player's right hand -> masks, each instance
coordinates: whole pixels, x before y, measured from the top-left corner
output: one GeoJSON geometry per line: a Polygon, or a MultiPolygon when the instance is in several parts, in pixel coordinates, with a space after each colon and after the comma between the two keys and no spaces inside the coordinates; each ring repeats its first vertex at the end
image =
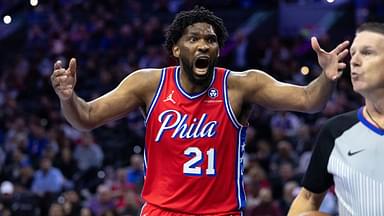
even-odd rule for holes
{"type": "Polygon", "coordinates": [[[59,96],[60,100],[66,100],[70,99],[73,95],[74,93],[74,89],[76,82],[76,60],[75,58],[71,58],[68,69],[63,68],[62,63],[59,59],[54,65],[54,70],[51,76],[51,83],[57,95],[59,96]]]}
{"type": "Polygon", "coordinates": [[[349,51],[348,50],[349,41],[345,41],[341,43],[335,48],[331,51],[327,52],[321,48],[316,37],[312,37],[311,40],[311,44],[313,49],[316,53],[318,57],[318,61],[326,76],[329,80],[335,80],[339,78],[342,74],[342,71],[346,68],[346,64],[342,61],[347,55],[349,51]]]}

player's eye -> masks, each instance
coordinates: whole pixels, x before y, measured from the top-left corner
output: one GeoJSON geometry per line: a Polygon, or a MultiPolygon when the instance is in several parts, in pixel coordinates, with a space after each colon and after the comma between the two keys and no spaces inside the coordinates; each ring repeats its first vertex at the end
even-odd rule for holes
{"type": "Polygon", "coordinates": [[[197,37],[193,36],[192,35],[189,39],[190,42],[195,42],[199,39],[197,37]]]}
{"type": "Polygon", "coordinates": [[[217,41],[216,37],[212,36],[213,37],[209,37],[207,41],[209,42],[207,43],[216,43],[217,41]]]}

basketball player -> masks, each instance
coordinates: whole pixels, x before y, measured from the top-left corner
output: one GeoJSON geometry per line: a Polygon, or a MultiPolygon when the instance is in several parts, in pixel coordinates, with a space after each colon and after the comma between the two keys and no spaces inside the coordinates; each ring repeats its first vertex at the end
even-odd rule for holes
{"type": "Polygon", "coordinates": [[[384,23],[366,23],[359,27],[350,49],[351,57],[350,65],[351,71],[351,79],[354,91],[363,96],[366,104],[358,110],[339,115],[327,121],[320,133],[307,171],[303,180],[303,187],[291,206],[289,215],[297,215],[302,212],[318,209],[328,188],[334,184],[337,197],[340,215],[354,215],[375,216],[384,215],[384,171],[381,167],[384,163],[384,74],[384,23]]]}
{"type": "Polygon", "coordinates": [[[88,130],[125,116],[136,108],[141,108],[145,114],[146,135],[145,140],[145,181],[142,193],[143,198],[146,202],[142,210],[142,215],[241,215],[245,205],[245,197],[243,185],[243,160],[245,133],[251,104],[258,104],[276,110],[289,110],[307,112],[316,112],[324,107],[335,81],[346,66],[341,60],[347,55],[348,42],[342,43],[329,53],[321,49],[316,39],[312,39],[312,45],[318,56],[319,63],[323,70],[322,74],[308,86],[297,86],[279,82],[262,71],[252,70],[236,72],[214,66],[219,56],[219,51],[228,35],[222,21],[211,12],[203,8],[196,7],[192,10],[179,13],[171,24],[166,36],[166,46],[171,54],[178,59],[179,66],[157,69],[141,69],[126,77],[115,90],[87,103],[73,92],[76,82],[76,60],[71,58],[68,69],[64,69],[60,62],[55,63],[51,79],[53,87],[60,99],[62,110],[68,121],[77,129],[88,130]]]}

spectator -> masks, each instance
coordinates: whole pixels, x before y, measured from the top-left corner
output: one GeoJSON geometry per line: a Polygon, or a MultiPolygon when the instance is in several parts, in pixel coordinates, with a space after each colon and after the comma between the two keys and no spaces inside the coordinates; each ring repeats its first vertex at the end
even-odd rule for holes
{"type": "Polygon", "coordinates": [[[255,207],[259,204],[259,194],[261,189],[263,188],[270,187],[270,183],[268,179],[267,178],[266,174],[262,168],[258,165],[253,164],[255,165],[251,166],[246,176],[245,183],[246,192],[247,196],[248,203],[247,205],[247,209],[251,209],[255,207]]]}
{"type": "Polygon", "coordinates": [[[64,200],[63,205],[62,203],[64,210],[65,214],[68,215],[72,216],[73,215],[80,215],[81,209],[81,201],[79,195],[76,191],[72,190],[67,190],[69,191],[64,192],[63,196],[64,200]]]}
{"type": "Polygon", "coordinates": [[[13,214],[12,207],[12,206],[14,199],[13,194],[14,196],[14,187],[12,183],[8,181],[4,181],[3,183],[2,181],[0,188],[1,204],[0,209],[1,215],[9,215],[13,214]]]}
{"type": "Polygon", "coordinates": [[[29,157],[34,158],[32,159],[36,160],[41,157],[44,151],[48,145],[49,141],[46,135],[47,135],[45,128],[39,123],[37,121],[39,120],[35,119],[34,119],[30,122],[29,126],[31,131],[28,137],[28,147],[27,145],[28,153],[29,157]]]}
{"type": "Polygon", "coordinates": [[[52,166],[52,162],[48,157],[43,157],[40,161],[40,169],[36,171],[32,185],[32,190],[39,198],[40,203],[40,207],[42,215],[48,215],[48,210],[50,206],[59,195],[63,188],[64,184],[64,179],[63,175],[60,170],[52,166]]]}
{"type": "Polygon", "coordinates": [[[52,216],[65,216],[65,214],[63,206],[58,203],[52,203],[49,209],[49,214],[47,215],[52,216]]]}
{"type": "Polygon", "coordinates": [[[36,171],[33,182],[32,187],[32,191],[38,195],[43,196],[48,193],[57,194],[61,191],[63,187],[64,179],[61,171],[58,169],[52,166],[52,161],[48,158],[42,158],[40,161],[40,169],[36,171]]]}
{"type": "Polygon", "coordinates": [[[283,140],[277,143],[277,152],[274,153],[271,158],[270,164],[270,168],[272,172],[272,174],[277,171],[279,166],[284,163],[288,163],[292,164],[294,168],[297,167],[299,158],[297,154],[292,146],[292,143],[287,140],[283,140]]]}
{"type": "Polygon", "coordinates": [[[77,162],[77,166],[79,171],[76,175],[77,177],[75,178],[78,189],[89,188],[94,189],[99,182],[97,174],[99,170],[102,166],[103,160],[104,155],[102,150],[99,145],[95,143],[93,136],[90,132],[84,132],[81,139],[79,144],[76,145],[74,152],[74,158],[77,162]]]}
{"type": "Polygon", "coordinates": [[[275,138],[275,141],[279,141],[282,139],[291,139],[291,140],[296,137],[301,124],[300,120],[299,119],[294,113],[288,112],[279,112],[272,116],[271,123],[272,131],[275,138]]]}
{"type": "Polygon", "coordinates": [[[283,189],[283,195],[281,199],[279,199],[279,206],[283,215],[287,215],[288,212],[291,204],[296,196],[297,195],[296,192],[300,189],[298,183],[294,181],[289,181],[285,183],[283,189]]]}
{"type": "Polygon", "coordinates": [[[13,182],[17,184],[25,190],[29,190],[31,189],[34,177],[34,171],[35,171],[29,161],[30,160],[24,160],[20,162],[20,168],[18,174],[19,175],[14,178],[13,182]]]}
{"type": "Polygon", "coordinates": [[[103,153],[101,149],[95,141],[91,132],[85,132],[83,134],[82,132],[82,137],[79,144],[75,146],[74,157],[77,162],[78,166],[78,167],[81,171],[85,172],[86,171],[94,168],[98,169],[102,166],[103,158],[103,153]]]}
{"type": "Polygon", "coordinates": [[[247,214],[247,215],[252,216],[266,215],[271,216],[282,216],[282,215],[279,208],[277,204],[273,199],[272,197],[272,193],[270,188],[265,187],[265,188],[260,189],[259,195],[258,198],[259,203],[252,209],[251,208],[247,214]]]}
{"type": "Polygon", "coordinates": [[[109,187],[105,185],[99,185],[97,189],[96,195],[88,200],[86,205],[91,211],[95,216],[101,216],[108,210],[112,210],[116,208],[116,207],[113,200],[111,191],[109,187]]]}
{"type": "Polygon", "coordinates": [[[65,147],[61,149],[59,157],[55,162],[55,166],[62,171],[63,174],[66,179],[66,180],[70,181],[73,179],[76,172],[78,168],[77,169],[77,164],[75,159],[73,157],[72,150],[69,148],[71,147],[65,147]]]}
{"type": "Polygon", "coordinates": [[[94,216],[94,215],[91,210],[91,209],[87,207],[83,207],[80,212],[80,216],[94,216]]]}
{"type": "Polygon", "coordinates": [[[36,200],[36,196],[32,193],[30,191],[26,190],[22,187],[15,185],[9,181],[5,181],[1,183],[0,190],[0,209],[1,215],[21,215],[36,216],[40,215],[40,209],[38,208],[38,204],[36,200]]]}
{"type": "Polygon", "coordinates": [[[143,183],[144,179],[144,178],[143,157],[141,155],[135,154],[131,156],[131,161],[130,159],[131,165],[128,167],[127,172],[127,182],[135,185],[137,189],[141,187],[143,183]]]}

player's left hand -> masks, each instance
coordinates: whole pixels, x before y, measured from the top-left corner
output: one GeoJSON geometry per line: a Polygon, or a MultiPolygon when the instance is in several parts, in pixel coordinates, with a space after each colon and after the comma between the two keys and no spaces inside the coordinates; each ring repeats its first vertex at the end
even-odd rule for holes
{"type": "Polygon", "coordinates": [[[342,60],[346,57],[348,53],[348,49],[349,41],[345,41],[341,43],[335,48],[332,51],[328,52],[321,48],[318,42],[316,37],[312,37],[311,40],[312,49],[316,52],[318,59],[318,61],[325,74],[327,78],[331,80],[335,80],[339,78],[342,74],[343,71],[346,67],[346,63],[342,62],[342,60]]]}

